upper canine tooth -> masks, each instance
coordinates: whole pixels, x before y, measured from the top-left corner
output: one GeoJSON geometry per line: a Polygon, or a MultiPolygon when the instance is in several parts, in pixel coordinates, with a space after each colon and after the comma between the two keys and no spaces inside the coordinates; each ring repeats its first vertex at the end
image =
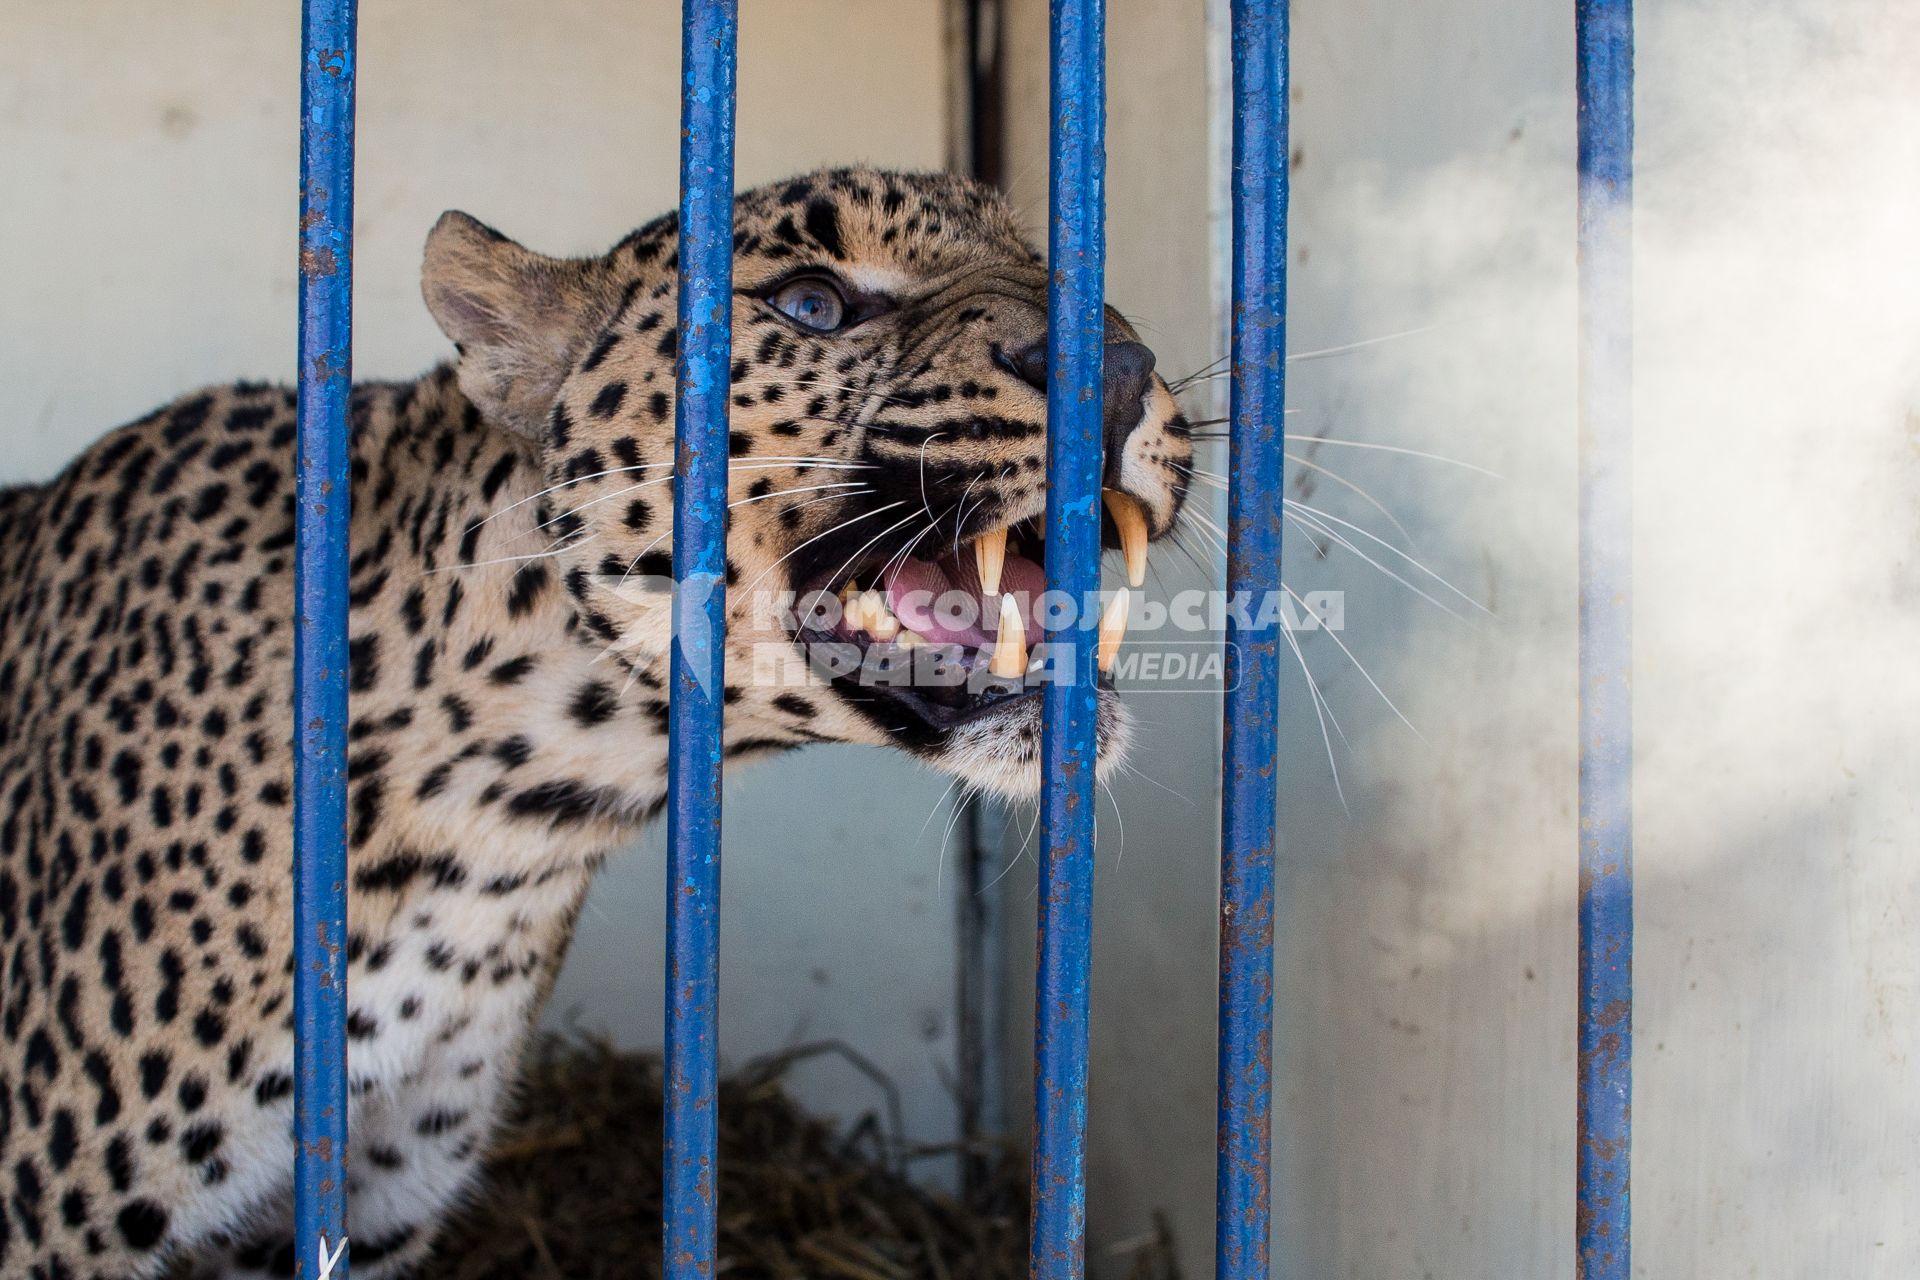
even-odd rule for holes
{"type": "Polygon", "coordinates": [[[1025,627],[1020,617],[1019,610],[1010,594],[1001,597],[998,632],[989,669],[992,675],[1019,679],[1025,676],[1028,660],[1028,649],[1025,639],[1025,627]]]}
{"type": "Polygon", "coordinates": [[[974,543],[975,558],[982,590],[987,594],[998,593],[1002,576],[1006,551],[1008,532],[1006,526],[978,535],[974,543]]]}
{"type": "Polygon", "coordinates": [[[1097,655],[1099,669],[1104,673],[1112,669],[1120,646],[1125,637],[1131,592],[1126,589],[1115,592],[1103,610],[1100,622],[1097,655]]]}
{"type": "Polygon", "coordinates": [[[1148,524],[1143,508],[1132,496],[1115,489],[1107,488],[1103,490],[1104,500],[1118,530],[1129,582],[1132,587],[1142,587],[1145,582],[1148,542],[1148,524]]]}

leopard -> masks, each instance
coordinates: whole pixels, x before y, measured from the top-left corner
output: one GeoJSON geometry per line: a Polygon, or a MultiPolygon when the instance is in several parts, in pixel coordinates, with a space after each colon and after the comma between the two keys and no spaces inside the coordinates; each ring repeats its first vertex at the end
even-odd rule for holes
{"type": "MultiPolygon", "coordinates": [[[[668,212],[593,257],[548,257],[452,210],[427,235],[420,287],[453,353],[416,380],[350,384],[346,811],[349,1262],[364,1280],[409,1275],[431,1257],[440,1223],[468,1196],[596,871],[660,814],[667,798],[674,620],[672,483],[679,472],[679,219],[668,212]]],[[[38,1278],[318,1275],[293,1249],[293,868],[298,390],[247,381],[193,392],[97,440],[51,481],[0,491],[0,1273],[38,1278]]],[[[725,536],[724,757],[727,768],[823,741],[898,750],[989,792],[1031,797],[1039,786],[1047,624],[1041,613],[1048,492],[1048,266],[1002,194],[962,176],[850,166],[743,190],[734,200],[725,536]],[[981,605],[980,616],[913,614],[931,586],[981,605]]],[[[1193,431],[1134,324],[1107,306],[1102,356],[1100,544],[1135,573],[1148,544],[1169,535],[1187,497],[1193,431]]],[[[1097,772],[1120,762],[1132,723],[1112,679],[1097,679],[1097,772]]]]}

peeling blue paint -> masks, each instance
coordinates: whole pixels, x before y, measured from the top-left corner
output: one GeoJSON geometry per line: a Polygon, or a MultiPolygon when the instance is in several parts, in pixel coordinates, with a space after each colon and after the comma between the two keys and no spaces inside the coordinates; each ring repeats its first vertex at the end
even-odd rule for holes
{"type": "MultiPolygon", "coordinates": [[[[1048,632],[1049,643],[1070,646],[1071,678],[1049,682],[1043,692],[1040,895],[1037,957],[1030,1275],[1039,1280],[1078,1280],[1085,1270],[1085,1140],[1097,714],[1097,614],[1083,608],[1065,629],[1048,632]]],[[[1081,601],[1099,586],[1104,314],[1104,8],[1102,0],[1052,0],[1051,138],[1048,322],[1048,494],[1045,531],[1047,588],[1081,601]]]]}
{"type": "Polygon", "coordinates": [[[304,0],[302,16],[298,365],[294,669],[295,699],[294,786],[295,1276],[314,1278],[337,1255],[329,1275],[340,1280],[348,1274],[346,1182],[347,1128],[346,1014],[346,737],[348,714],[349,402],[350,398],[356,6],[353,0],[304,0]]]}
{"type": "MultiPolygon", "coordinates": [[[[1216,1276],[1223,1280],[1264,1280],[1269,1270],[1275,847],[1277,823],[1277,750],[1279,617],[1243,622],[1230,614],[1226,636],[1227,688],[1223,733],[1216,1227],[1216,1276]]],[[[1289,16],[1287,0],[1233,0],[1231,37],[1234,73],[1232,362],[1227,581],[1229,594],[1260,600],[1281,592],[1283,465],[1289,169],[1289,16]]]]}
{"type": "Polygon", "coordinates": [[[709,1280],[715,1274],[717,1234],[718,985],[724,685],[725,583],[737,11],[734,0],[684,0],[680,236],[673,562],[678,582],[670,669],[665,1144],[663,1247],[668,1280],[709,1280]]]}
{"type": "Polygon", "coordinates": [[[1632,1027],[1632,790],[1631,611],[1632,345],[1633,9],[1631,0],[1577,0],[1579,144],[1580,491],[1579,610],[1579,960],[1576,1182],[1576,1266],[1581,1280],[1628,1280],[1630,1269],[1630,1146],[1632,1027]]]}

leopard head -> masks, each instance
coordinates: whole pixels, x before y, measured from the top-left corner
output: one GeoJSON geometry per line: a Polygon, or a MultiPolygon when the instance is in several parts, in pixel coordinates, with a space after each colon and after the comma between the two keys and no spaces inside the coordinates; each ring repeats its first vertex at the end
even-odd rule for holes
{"type": "MultiPolygon", "coordinates": [[[[1040,686],[1051,670],[1042,652],[1046,490],[1047,270],[999,194],[960,177],[840,168],[758,188],[737,197],[734,224],[726,653],[729,749],[834,741],[896,746],[984,788],[1018,797],[1038,788],[1040,686]]],[[[460,213],[446,214],[428,241],[423,286],[430,310],[460,351],[459,384],[491,424],[529,437],[546,471],[543,521],[556,536],[581,634],[634,669],[663,673],[670,637],[671,544],[678,226],[672,214],[641,228],[599,258],[559,260],[534,253],[460,213]]],[[[1104,368],[1103,540],[1137,577],[1149,542],[1169,533],[1185,497],[1192,452],[1188,427],[1140,336],[1109,307],[1104,368]]],[[[1099,696],[1100,767],[1112,768],[1125,749],[1129,723],[1118,695],[1104,680],[1099,696]]]]}

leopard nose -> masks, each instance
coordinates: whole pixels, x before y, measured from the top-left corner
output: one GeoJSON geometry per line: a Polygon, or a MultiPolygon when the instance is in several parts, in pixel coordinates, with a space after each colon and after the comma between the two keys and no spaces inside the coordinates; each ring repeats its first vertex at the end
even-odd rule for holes
{"type": "Polygon", "coordinates": [[[1155,366],[1155,356],[1148,347],[1134,340],[1108,343],[1104,350],[1103,383],[1104,417],[1110,448],[1122,442],[1142,417],[1144,400],[1155,366]]]}
{"type": "MultiPolygon", "coordinates": [[[[1146,345],[1131,340],[1106,343],[1103,355],[1103,387],[1104,415],[1109,447],[1121,444],[1142,416],[1144,399],[1155,367],[1155,355],[1146,345]]],[[[1048,351],[1046,343],[1042,341],[1002,360],[1003,365],[1023,381],[1043,393],[1048,386],[1048,351]]]]}

